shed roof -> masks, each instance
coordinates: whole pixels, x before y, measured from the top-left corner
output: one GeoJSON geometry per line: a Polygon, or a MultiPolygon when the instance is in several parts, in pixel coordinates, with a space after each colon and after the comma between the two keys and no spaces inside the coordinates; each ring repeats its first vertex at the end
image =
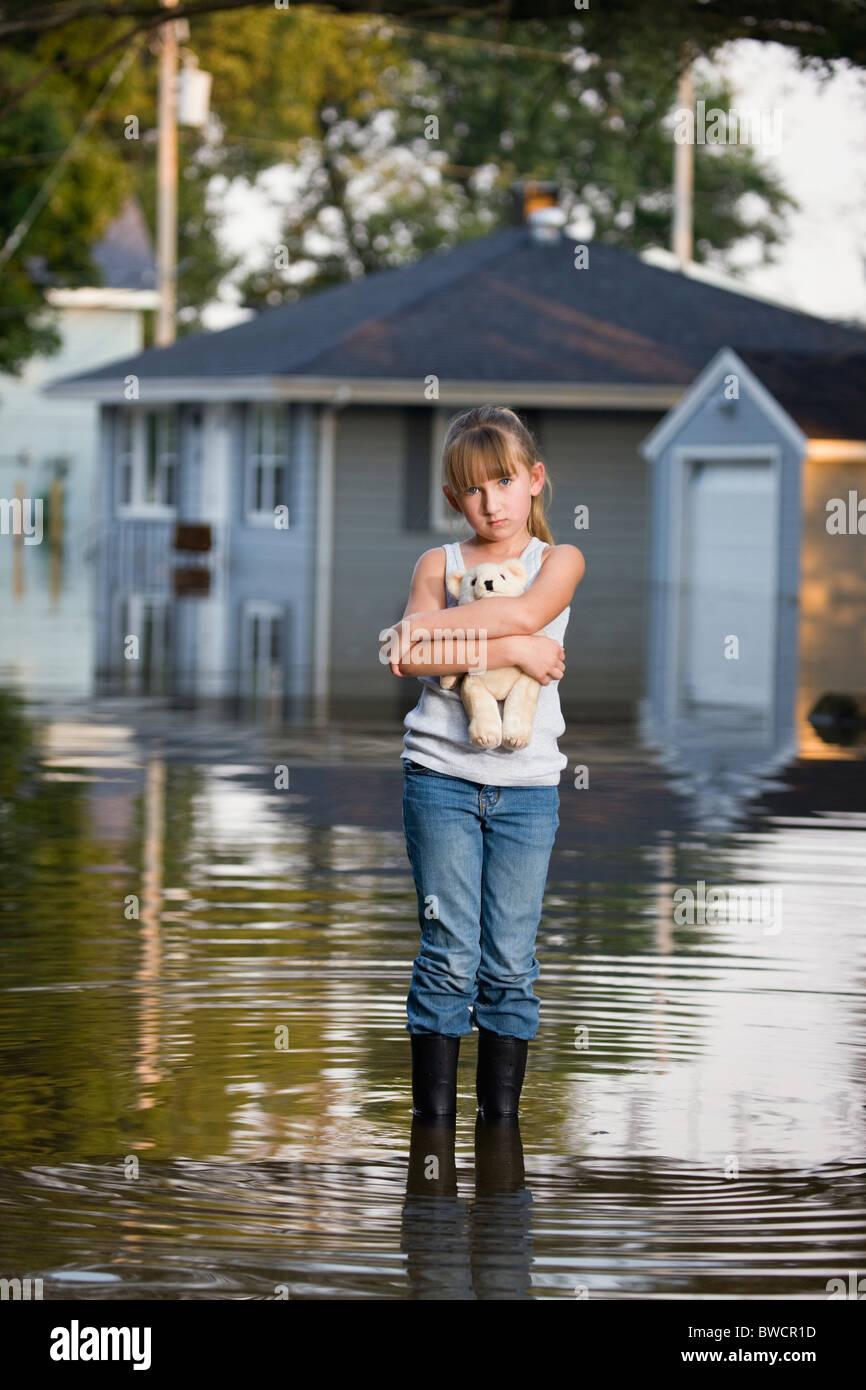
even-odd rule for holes
{"type": "Polygon", "coordinates": [[[156,267],[151,238],[138,200],[130,195],[117,217],[110,224],[92,252],[92,258],[101,271],[103,286],[113,288],[151,289],[156,287],[156,267]]]}
{"type": "Polygon", "coordinates": [[[48,388],[113,382],[133,373],[144,381],[304,378],[419,380],[431,374],[456,382],[574,383],[685,387],[724,343],[740,351],[804,351],[858,356],[866,353],[866,330],[831,322],[649,264],[633,253],[598,242],[589,243],[588,269],[575,269],[573,240],[539,244],[523,224],[429,254],[408,265],[386,269],[256,314],[251,320],[216,332],[196,334],[74,376],[54,379],[48,388]]]}

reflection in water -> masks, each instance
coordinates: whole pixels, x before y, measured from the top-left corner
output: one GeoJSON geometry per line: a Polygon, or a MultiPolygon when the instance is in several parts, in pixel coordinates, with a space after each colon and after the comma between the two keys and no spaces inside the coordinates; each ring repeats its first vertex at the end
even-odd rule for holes
{"type": "Polygon", "coordinates": [[[530,1299],[532,1254],[531,1241],[532,1198],[525,1184],[524,1160],[518,1122],[511,1120],[488,1121],[478,1114],[475,1124],[475,1199],[471,1204],[458,1196],[454,1122],[428,1123],[415,1118],[412,1123],[406,1201],[403,1208],[401,1249],[406,1251],[409,1297],[421,1299],[530,1299]]]}
{"type": "MultiPolygon", "coordinates": [[[[99,529],[79,492],[68,498],[55,488],[45,489],[43,539],[40,544],[29,545],[22,534],[3,534],[0,546],[0,682],[22,683],[31,692],[62,690],[70,695],[84,696],[92,690],[96,640],[94,617],[94,561],[99,529]]],[[[12,475],[14,470],[0,466],[0,496],[29,495],[30,487],[12,475]]]]}
{"type": "Polygon", "coordinates": [[[44,1278],[46,1298],[249,1297],[451,1298],[824,1297],[827,1280],[864,1266],[864,830],[862,766],[855,749],[843,760],[780,767],[727,809],[727,825],[708,828],[699,796],[619,730],[570,730],[563,751],[592,770],[590,791],[561,782],[560,826],[539,935],[541,1030],[530,1048],[519,1126],[489,1126],[475,1117],[474,1037],[460,1051],[457,1124],[440,1129],[412,1121],[405,997],[417,944],[416,902],[401,828],[399,732],[338,729],[323,755],[321,731],[224,725],[140,704],[108,703],[38,723],[4,693],[0,702],[0,870],[4,887],[0,1013],[0,1196],[3,1274],[44,1278]],[[784,907],[779,931],[735,922],[676,922],[673,895],[698,883],[778,885],[784,907]],[[289,766],[289,787],[275,787],[274,767],[289,766]]]}

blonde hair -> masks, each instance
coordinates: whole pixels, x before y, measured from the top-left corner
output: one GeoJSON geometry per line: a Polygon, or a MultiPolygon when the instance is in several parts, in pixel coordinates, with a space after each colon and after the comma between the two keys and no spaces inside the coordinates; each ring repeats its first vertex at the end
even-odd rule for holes
{"type": "MultiPolygon", "coordinates": [[[[444,440],[442,461],[443,481],[458,500],[467,488],[504,476],[515,476],[521,465],[530,471],[539,456],[537,444],[531,431],[515,412],[505,407],[486,405],[469,410],[451,420],[444,440]]],[[[545,473],[545,482],[541,492],[531,498],[531,505],[527,524],[530,535],[551,545],[555,543],[547,521],[544,491],[553,492],[549,477],[545,473]]]]}

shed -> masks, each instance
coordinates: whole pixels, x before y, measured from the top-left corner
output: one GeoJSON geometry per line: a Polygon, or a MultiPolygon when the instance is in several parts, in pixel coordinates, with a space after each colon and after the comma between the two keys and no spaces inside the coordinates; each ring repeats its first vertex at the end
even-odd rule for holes
{"type": "Polygon", "coordinates": [[[642,442],[639,450],[649,463],[649,603],[643,724],[646,732],[670,731],[692,718],[728,719],[730,732],[757,731],[781,758],[797,753],[797,727],[822,694],[836,691],[866,698],[866,635],[862,621],[866,592],[866,503],[859,503],[866,481],[866,354],[740,350],[726,346],[717,352],[677,403],[642,442]]]}

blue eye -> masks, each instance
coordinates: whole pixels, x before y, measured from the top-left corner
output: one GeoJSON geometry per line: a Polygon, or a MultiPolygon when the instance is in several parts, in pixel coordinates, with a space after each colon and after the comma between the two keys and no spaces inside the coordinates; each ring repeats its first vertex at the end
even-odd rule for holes
{"type": "MultiPolygon", "coordinates": [[[[500,482],[511,483],[512,479],[509,475],[499,479],[500,482]]],[[[473,491],[479,490],[474,485],[466,489],[467,495],[473,491]]]]}

